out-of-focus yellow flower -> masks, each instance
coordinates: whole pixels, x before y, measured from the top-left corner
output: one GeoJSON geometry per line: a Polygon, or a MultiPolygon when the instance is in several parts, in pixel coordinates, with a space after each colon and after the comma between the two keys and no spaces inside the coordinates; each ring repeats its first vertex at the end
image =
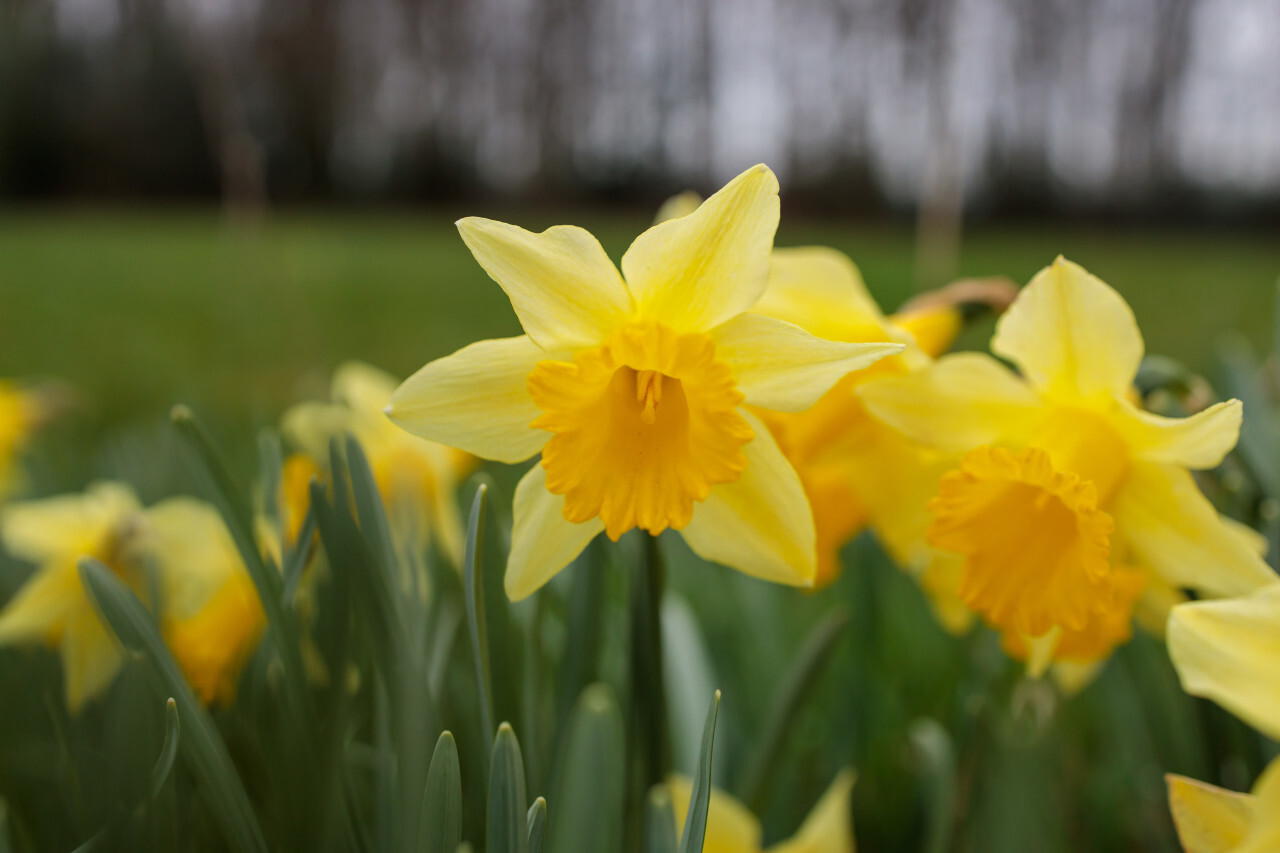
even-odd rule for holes
{"type": "Polygon", "coordinates": [[[965,557],[957,592],[964,602],[1007,636],[1022,638],[1006,645],[1024,651],[1036,672],[1054,658],[1096,659],[1125,637],[1132,597],[1120,565],[1154,573],[1168,585],[1220,596],[1246,593],[1276,579],[1261,557],[1221,519],[1196,486],[1189,470],[1215,467],[1236,443],[1242,413],[1239,401],[1223,402],[1184,420],[1159,417],[1134,405],[1132,383],[1143,354],[1143,341],[1129,306],[1114,290],[1078,266],[1060,258],[1033,279],[999,321],[991,349],[1020,367],[1021,378],[989,356],[968,352],[944,357],[927,369],[865,385],[858,390],[871,412],[916,440],[946,451],[965,453],[958,467],[941,479],[927,538],[935,547],[965,557]]]}
{"type": "Polygon", "coordinates": [[[10,495],[17,489],[21,481],[16,463],[18,456],[38,426],[44,421],[48,411],[47,403],[39,391],[26,389],[8,380],[0,379],[0,498],[10,495]]]}
{"type": "Polygon", "coordinates": [[[307,487],[312,476],[328,464],[330,439],[351,433],[364,449],[394,531],[420,542],[435,541],[445,555],[457,565],[461,565],[464,535],[455,497],[459,480],[475,466],[475,458],[454,448],[415,437],[394,425],[384,412],[398,383],[394,377],[365,363],[347,362],[336,369],[331,386],[332,403],[300,403],[285,414],[282,427],[283,435],[302,450],[306,458],[289,457],[282,478],[285,531],[292,541],[297,535],[309,503],[307,487]]]}
{"type": "MultiPolygon", "coordinates": [[[[834,780],[795,835],[768,848],[768,853],[855,853],[855,843],[851,810],[851,796],[857,775],[852,770],[843,770],[834,780]]],[[[711,793],[703,852],[708,853],[763,853],[762,830],[759,822],[744,805],[726,793],[713,789],[711,793]]],[[[691,780],[676,775],[668,780],[679,833],[683,828],[692,791],[691,780]]]]}
{"type": "MultiPolygon", "coordinates": [[[[1245,597],[1220,601],[1185,603],[1172,608],[1167,634],[1170,655],[1186,692],[1211,699],[1273,739],[1280,739],[1280,581],[1245,597]]],[[[1272,853],[1280,848],[1280,760],[1275,760],[1256,782],[1252,795],[1243,795],[1174,775],[1168,776],[1170,805],[1182,844],[1189,853],[1272,853]]]]}
{"type": "Polygon", "coordinates": [[[947,347],[960,327],[959,311],[952,305],[942,305],[899,317],[886,318],[866,288],[854,263],[836,250],[820,247],[774,249],[768,287],[753,311],[792,323],[819,337],[851,342],[894,342],[906,345],[906,351],[845,376],[810,408],[800,413],[758,413],[798,473],[813,507],[818,555],[817,585],[828,583],[839,574],[839,548],[869,523],[902,566],[919,566],[927,549],[922,539],[928,518],[924,506],[948,463],[941,454],[909,440],[868,414],[854,389],[864,383],[927,366],[931,357],[947,347]],[[929,349],[921,348],[914,334],[918,330],[929,349]]]}
{"type": "Polygon", "coordinates": [[[506,589],[512,599],[522,599],[541,587],[602,531],[615,540],[630,529],[679,530],[696,553],[761,578],[794,585],[811,585],[816,571],[812,514],[798,477],[768,432],[742,404],[775,411],[801,411],[816,402],[842,375],[902,350],[901,344],[857,344],[822,340],[789,323],[749,312],[765,290],[778,211],[777,182],[771,170],[759,165],[743,173],[688,215],[656,225],[638,237],[622,258],[622,276],[596,240],[583,229],[559,225],[537,235],[503,223],[469,217],[457,224],[475,258],[505,290],[527,334],[521,337],[479,342],[424,367],[397,390],[388,413],[410,432],[499,461],[515,463],[541,452],[542,458],[517,487],[506,589]]]}
{"type": "MultiPolygon", "coordinates": [[[[0,535],[8,551],[38,568],[0,613],[0,644],[42,642],[60,649],[63,664],[66,700],[73,713],[111,684],[124,659],[111,631],[101,622],[79,578],[77,560],[86,556],[100,560],[152,607],[162,607],[162,621],[175,655],[198,691],[207,701],[228,696],[221,684],[234,681],[261,628],[261,609],[252,617],[229,618],[226,588],[248,577],[215,510],[186,498],[168,499],[144,511],[127,485],[99,482],[80,494],[12,504],[0,512],[0,535]],[[208,649],[195,654],[189,641],[201,621],[208,649]],[[159,592],[160,601],[151,601],[152,591],[159,592]]],[[[241,603],[241,615],[258,603],[250,585],[252,604],[241,603]]]]}

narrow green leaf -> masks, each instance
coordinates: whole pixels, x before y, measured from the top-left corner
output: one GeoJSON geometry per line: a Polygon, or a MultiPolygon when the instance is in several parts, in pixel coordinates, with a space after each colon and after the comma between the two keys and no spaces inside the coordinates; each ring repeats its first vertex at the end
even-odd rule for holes
{"type": "Polygon", "coordinates": [[[763,809],[770,781],[775,777],[776,764],[788,733],[793,729],[796,715],[803,705],[838,640],[849,623],[848,612],[838,610],[828,616],[814,628],[788,670],[786,678],[775,693],[767,721],[755,743],[751,758],[744,772],[739,790],[743,802],[757,813],[763,809]]]}
{"type": "Polygon", "coordinates": [[[180,738],[180,722],[175,699],[171,697],[166,700],[166,731],[160,754],[153,770],[152,778],[151,795],[153,799],[159,795],[171,772],[178,749],[180,738]]]}
{"type": "Polygon", "coordinates": [[[504,722],[499,726],[493,747],[488,794],[487,817],[486,853],[528,853],[528,835],[527,798],[522,757],[518,741],[510,725],[504,722]]]}
{"type": "Polygon", "coordinates": [[[1280,501],[1280,426],[1277,422],[1264,385],[1260,380],[1258,359],[1249,343],[1238,335],[1226,340],[1219,350],[1224,395],[1240,399],[1243,404],[1243,416],[1237,450],[1257,483],[1269,497],[1280,501]]]}
{"type": "Polygon", "coordinates": [[[293,548],[284,558],[282,600],[287,607],[294,599],[305,568],[313,548],[317,526],[317,520],[314,506],[310,501],[293,548]]]}
{"type": "Polygon", "coordinates": [[[626,766],[622,714],[610,688],[596,683],[585,690],[574,708],[559,765],[553,799],[557,804],[557,818],[551,827],[548,848],[552,853],[574,853],[588,850],[600,853],[612,853],[621,849],[626,766]]]}
{"type": "Polygon", "coordinates": [[[530,808],[527,814],[528,834],[528,853],[542,853],[547,821],[547,806],[545,798],[539,796],[530,808]]]}
{"type": "Polygon", "coordinates": [[[185,734],[178,745],[200,781],[207,801],[233,849],[266,853],[267,845],[247,794],[215,726],[190,689],[181,670],[166,647],[151,615],[133,593],[118,580],[105,565],[91,558],[82,558],[79,565],[81,580],[101,617],[127,649],[145,656],[150,662],[159,695],[177,697],[176,706],[185,734]]]}
{"type": "Polygon", "coordinates": [[[677,853],[677,828],[675,824],[675,816],[669,788],[664,783],[652,787],[649,792],[646,805],[644,837],[644,853],[677,853]]]}
{"type": "Polygon", "coordinates": [[[701,853],[704,842],[711,790],[711,771],[716,725],[721,694],[718,689],[713,696],[704,727],[701,743],[698,767],[695,775],[685,824],[679,849],[680,853],[701,853]]]}
{"type": "Polygon", "coordinates": [[[928,817],[926,840],[923,850],[927,853],[944,853],[951,848],[951,839],[955,813],[956,777],[955,755],[950,736],[936,720],[922,718],[913,724],[910,731],[910,740],[915,753],[923,766],[923,770],[928,817]]]}
{"type": "Polygon", "coordinates": [[[482,482],[477,489],[472,505],[468,525],[464,561],[464,586],[468,624],[482,720],[482,728],[487,738],[493,731],[493,709],[489,652],[482,583],[482,558],[485,509],[488,486],[482,482]]]}
{"type": "Polygon", "coordinates": [[[422,804],[417,850],[421,853],[453,853],[461,842],[462,800],[461,779],[458,752],[454,737],[448,730],[439,736],[430,764],[422,804]]]}

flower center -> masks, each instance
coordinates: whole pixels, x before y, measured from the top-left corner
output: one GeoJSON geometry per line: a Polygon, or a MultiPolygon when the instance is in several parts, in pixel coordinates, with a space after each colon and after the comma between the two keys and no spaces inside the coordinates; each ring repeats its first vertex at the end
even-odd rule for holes
{"type": "Polygon", "coordinates": [[[1115,593],[1109,565],[1112,518],[1097,507],[1097,488],[1074,472],[1058,470],[1048,452],[1035,446],[1016,453],[1002,448],[980,447],[965,455],[958,469],[942,477],[938,495],[928,506],[936,517],[927,534],[933,546],[966,556],[959,591],[962,600],[998,628],[1036,637],[1055,627],[1076,631],[1084,629],[1094,615],[1112,607],[1115,593]]]}
{"type": "Polygon", "coordinates": [[[635,526],[656,534],[667,528],[681,529],[691,520],[694,502],[706,499],[713,485],[737,480],[747,463],[740,449],[754,437],[751,428],[737,410],[743,399],[729,367],[716,360],[712,339],[698,333],[679,334],[659,323],[623,327],[600,346],[579,351],[571,362],[541,361],[527,379],[530,396],[543,413],[530,426],[554,433],[542,450],[548,491],[565,497],[564,518],[578,524],[599,516],[613,540],[635,526]]]}
{"type": "Polygon", "coordinates": [[[1129,464],[1127,447],[1120,437],[1099,414],[1082,409],[1070,408],[1055,408],[1041,426],[1038,434],[1031,445],[1043,450],[1048,454],[1055,470],[1071,472],[1095,487],[1097,506],[1106,506],[1128,469],[1129,464]]]}

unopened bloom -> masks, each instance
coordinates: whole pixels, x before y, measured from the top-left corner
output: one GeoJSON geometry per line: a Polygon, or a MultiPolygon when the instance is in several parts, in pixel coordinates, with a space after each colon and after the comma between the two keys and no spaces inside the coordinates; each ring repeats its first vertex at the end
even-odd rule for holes
{"type": "Polygon", "coordinates": [[[394,530],[411,537],[411,541],[434,542],[455,565],[462,564],[463,534],[455,496],[460,478],[476,464],[474,458],[451,447],[420,439],[395,426],[384,412],[399,381],[387,373],[361,362],[347,362],[334,371],[330,403],[303,403],[292,408],[284,415],[282,432],[305,453],[305,459],[289,458],[282,481],[287,535],[296,536],[309,499],[306,488],[312,474],[328,466],[330,440],[350,434],[361,444],[394,530]]]}
{"type": "Polygon", "coordinates": [[[509,597],[521,600],[542,586],[602,531],[614,540],[635,527],[651,532],[679,529],[695,552],[761,578],[797,585],[812,585],[815,573],[814,522],[799,479],[769,434],[744,404],[774,411],[801,411],[817,400],[844,374],[902,350],[902,344],[855,344],[822,340],[793,325],[749,312],[765,289],[778,214],[777,181],[769,169],[759,165],[742,174],[686,216],[660,223],[639,236],[621,259],[621,275],[595,239],[583,229],[559,225],[537,235],[503,223],[471,218],[459,221],[460,233],[477,260],[507,293],[526,333],[521,337],[479,342],[424,367],[397,390],[387,411],[410,432],[497,461],[515,463],[541,452],[541,461],[522,480],[515,494],[513,539],[505,581],[509,597]]]}
{"type": "Polygon", "coordinates": [[[1136,404],[1132,384],[1143,354],[1143,341],[1129,306],[1114,290],[1078,266],[1060,258],[1033,278],[998,323],[991,350],[1018,365],[1020,377],[989,356],[969,352],[944,357],[927,370],[870,384],[858,390],[871,412],[919,442],[964,455],[956,469],[945,475],[929,507],[934,517],[927,536],[935,547],[964,558],[957,591],[964,603],[1005,634],[1007,648],[1024,651],[1038,670],[1058,650],[1065,659],[1075,648],[1085,660],[1096,660],[1129,636],[1129,615],[1117,619],[1114,611],[1132,606],[1131,568],[1168,587],[1187,587],[1215,596],[1242,594],[1274,580],[1274,574],[1247,541],[1224,522],[1198,489],[1189,470],[1215,467],[1235,445],[1242,415],[1239,401],[1222,402],[1189,418],[1173,419],[1149,413],[1136,404]]]}
{"type": "MultiPolygon", "coordinates": [[[[845,770],[838,774],[795,835],[767,848],[767,853],[855,853],[851,798],[857,776],[852,770],[845,770]]],[[[710,798],[703,851],[707,853],[761,853],[766,850],[762,843],[763,831],[758,819],[742,804],[727,793],[713,789],[710,798]]],[[[692,791],[691,780],[677,776],[667,782],[676,814],[677,835],[683,828],[692,791]]]]}
{"type": "MultiPolygon", "coordinates": [[[[1272,739],[1280,739],[1280,581],[1244,598],[1180,604],[1171,611],[1167,635],[1170,654],[1185,690],[1194,696],[1209,697],[1272,739]]],[[[1280,759],[1276,759],[1259,777],[1250,795],[1236,793],[1172,774],[1167,777],[1171,810],[1184,848],[1190,853],[1270,853],[1280,849],[1280,759]]]]}

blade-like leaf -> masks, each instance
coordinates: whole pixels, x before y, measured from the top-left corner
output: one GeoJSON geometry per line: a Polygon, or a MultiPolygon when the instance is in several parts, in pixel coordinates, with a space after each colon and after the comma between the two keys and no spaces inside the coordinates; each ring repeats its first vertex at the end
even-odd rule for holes
{"type": "Polygon", "coordinates": [[[486,853],[528,853],[528,810],[523,761],[518,741],[510,725],[505,722],[499,726],[494,742],[490,770],[487,811],[486,853]]]}
{"type": "Polygon", "coordinates": [[[165,645],[151,615],[132,592],[121,583],[104,564],[90,558],[80,560],[81,580],[100,615],[127,649],[143,655],[150,661],[160,695],[176,697],[176,707],[184,733],[178,748],[190,763],[212,811],[233,849],[266,853],[267,846],[252,806],[216,728],[191,691],[182,672],[165,645]]]}
{"type": "Polygon", "coordinates": [[[538,797],[530,808],[527,815],[528,829],[528,853],[542,853],[547,822],[547,807],[546,800],[542,797],[538,797]]]}
{"type": "Polygon", "coordinates": [[[180,722],[175,699],[171,697],[166,700],[166,731],[162,748],[154,768],[152,778],[151,795],[153,799],[160,793],[171,772],[178,749],[180,738],[180,722]]]}
{"type": "Polygon", "coordinates": [[[548,849],[553,853],[574,853],[587,850],[609,853],[621,849],[625,775],[626,771],[622,714],[611,689],[597,683],[586,689],[575,706],[559,764],[553,799],[557,806],[557,818],[551,828],[548,849]]]}
{"type": "Polygon", "coordinates": [[[493,709],[489,651],[482,584],[482,545],[486,499],[488,488],[483,482],[477,489],[473,502],[468,523],[464,562],[464,584],[468,625],[482,720],[482,728],[487,738],[493,730],[493,709]]]}
{"type": "Polygon", "coordinates": [[[669,788],[664,783],[652,787],[649,792],[646,805],[644,837],[644,853],[677,853],[677,828],[675,824],[675,816],[669,788]]]}
{"type": "Polygon", "coordinates": [[[693,784],[686,820],[679,849],[680,853],[701,853],[704,844],[711,790],[711,771],[716,725],[721,694],[717,689],[710,705],[704,727],[701,743],[699,761],[693,784]]]}
{"type": "Polygon", "coordinates": [[[417,849],[422,853],[453,853],[461,842],[462,796],[460,768],[457,747],[453,735],[446,731],[439,736],[429,768],[421,812],[417,849]]]}
{"type": "Polygon", "coordinates": [[[950,736],[936,720],[922,718],[913,724],[910,731],[911,744],[922,765],[928,814],[926,841],[924,849],[927,853],[944,853],[951,848],[956,785],[955,755],[950,736]]]}

